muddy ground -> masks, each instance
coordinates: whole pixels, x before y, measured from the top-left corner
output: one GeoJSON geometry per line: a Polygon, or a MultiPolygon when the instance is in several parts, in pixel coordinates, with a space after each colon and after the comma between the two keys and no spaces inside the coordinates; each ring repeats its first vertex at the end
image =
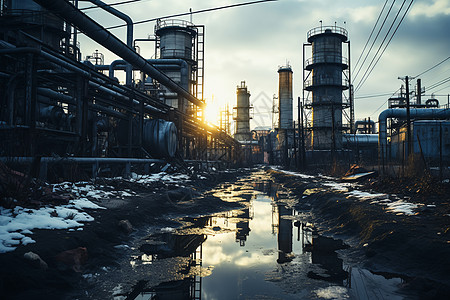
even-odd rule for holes
{"type": "MultiPolygon", "coordinates": [[[[111,277],[109,282],[96,283],[106,280],[90,280],[93,275],[98,279],[111,270],[121,271],[122,259],[128,259],[131,251],[125,244],[138,243],[153,228],[161,228],[175,226],[174,221],[169,220],[169,216],[173,218],[191,215],[207,214],[236,208],[236,204],[225,202],[213,196],[201,194],[221,182],[230,181],[249,173],[249,168],[232,172],[218,172],[209,175],[203,174],[202,180],[193,176],[188,184],[166,183],[157,182],[146,186],[118,180],[112,182],[108,180],[108,184],[119,190],[127,189],[136,192],[139,196],[117,199],[102,200],[97,203],[108,209],[104,210],[86,210],[96,220],[85,223],[82,231],[57,230],[34,230],[33,238],[36,243],[18,247],[15,251],[0,254],[0,299],[112,299],[112,289],[118,284],[111,277]],[[44,270],[38,266],[24,259],[24,254],[31,251],[39,255],[48,265],[48,269],[44,270]],[[128,220],[133,228],[131,232],[119,223],[123,220],[128,220]],[[61,260],[61,252],[71,250],[73,255],[61,260]],[[89,295],[84,290],[89,290],[89,295]]],[[[127,274],[117,274],[119,283],[127,274]]],[[[96,181],[101,185],[101,180],[96,181]]]]}
{"type": "MultiPolygon", "coordinates": [[[[108,209],[89,212],[96,220],[86,223],[83,231],[43,230],[36,231],[33,236],[37,243],[20,247],[12,252],[0,254],[0,294],[2,299],[111,299],[113,294],[120,295],[114,288],[121,282],[125,295],[132,290],[143,275],[130,272],[129,257],[136,250],[127,246],[139,247],[142,240],[152,229],[177,226],[169,218],[204,215],[235,208],[237,203],[225,202],[205,192],[222,182],[234,182],[236,178],[250,174],[250,169],[228,173],[214,173],[206,180],[194,180],[183,187],[178,187],[173,184],[160,184],[144,187],[119,180],[114,183],[116,189],[130,189],[137,192],[139,196],[121,199],[102,200],[101,205],[108,209]],[[79,262],[65,262],[58,258],[59,253],[80,247],[87,248],[79,262]],[[23,259],[23,255],[30,251],[37,253],[48,265],[48,270],[41,269],[23,259]],[[130,232],[119,225],[121,220],[129,220],[134,229],[130,232]]],[[[386,275],[404,278],[404,290],[412,290],[423,299],[445,299],[450,293],[450,215],[449,194],[429,194],[379,180],[362,183],[357,189],[399,195],[408,194],[411,202],[419,202],[423,204],[416,215],[410,216],[387,213],[382,206],[372,205],[366,201],[357,201],[336,191],[319,190],[304,197],[304,191],[320,186],[318,182],[267,169],[274,181],[281,184],[301,199],[297,205],[298,211],[311,211],[316,226],[320,234],[341,239],[352,248],[346,254],[348,263],[363,264],[366,269],[386,275]],[[429,209],[425,204],[436,205],[429,209]]],[[[148,285],[157,284],[166,280],[163,276],[173,279],[186,262],[181,260],[172,263],[170,267],[177,266],[172,270],[168,270],[166,265],[152,265],[153,271],[160,268],[165,270],[160,277],[148,278],[148,285]]],[[[145,268],[139,272],[146,272],[145,268]]]]}
{"type": "MultiPolygon", "coordinates": [[[[306,197],[296,206],[300,210],[310,210],[320,233],[326,235],[341,239],[351,247],[352,256],[347,259],[356,263],[363,262],[363,267],[374,272],[387,276],[400,277],[405,280],[404,289],[411,290],[422,299],[446,299],[450,293],[450,194],[445,192],[449,190],[449,184],[436,183],[433,187],[428,182],[382,178],[374,178],[357,184],[358,190],[376,193],[387,193],[388,197],[405,198],[410,202],[420,205],[414,216],[390,213],[383,206],[370,204],[370,201],[356,201],[350,197],[341,196],[339,192],[322,190],[306,197]]],[[[305,190],[320,186],[310,180],[305,180],[278,172],[270,171],[275,180],[293,191],[301,197],[305,190]]]]}

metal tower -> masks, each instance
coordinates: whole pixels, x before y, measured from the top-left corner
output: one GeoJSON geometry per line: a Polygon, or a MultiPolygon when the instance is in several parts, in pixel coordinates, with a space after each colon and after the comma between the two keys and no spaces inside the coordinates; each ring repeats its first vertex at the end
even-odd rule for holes
{"type": "Polygon", "coordinates": [[[346,129],[343,124],[342,120],[343,110],[350,107],[350,96],[343,99],[343,91],[350,88],[349,59],[342,55],[343,42],[349,44],[347,30],[343,28],[335,26],[321,26],[310,30],[307,34],[308,44],[303,44],[303,55],[305,59],[305,46],[312,46],[312,57],[304,61],[303,71],[304,91],[312,92],[312,99],[305,98],[305,107],[312,110],[312,139],[311,143],[314,149],[333,150],[342,149],[342,132],[346,129]]]}
{"type": "Polygon", "coordinates": [[[240,86],[237,86],[237,106],[233,108],[233,118],[236,122],[236,132],[234,138],[239,141],[251,141],[250,122],[251,117],[250,112],[251,107],[249,97],[250,99],[250,93],[247,89],[247,86],[245,85],[245,81],[241,81],[240,86]]]}

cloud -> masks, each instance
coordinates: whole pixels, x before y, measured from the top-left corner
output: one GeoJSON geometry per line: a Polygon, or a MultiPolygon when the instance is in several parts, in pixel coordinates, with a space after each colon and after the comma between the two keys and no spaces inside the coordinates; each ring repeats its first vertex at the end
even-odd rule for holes
{"type": "Polygon", "coordinates": [[[352,8],[348,9],[349,15],[354,23],[359,23],[374,24],[375,20],[379,13],[380,9],[380,7],[376,6],[362,6],[364,7],[360,7],[352,8]]]}
{"type": "Polygon", "coordinates": [[[424,16],[428,18],[432,18],[439,15],[450,15],[450,0],[436,0],[432,1],[425,1],[418,3],[415,4],[412,9],[410,15],[414,17],[419,17],[424,16]]]}

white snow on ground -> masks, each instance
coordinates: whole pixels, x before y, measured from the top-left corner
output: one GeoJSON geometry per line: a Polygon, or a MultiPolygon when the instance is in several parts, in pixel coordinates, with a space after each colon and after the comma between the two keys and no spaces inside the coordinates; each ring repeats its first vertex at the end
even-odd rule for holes
{"type": "MultiPolygon", "coordinates": [[[[130,190],[123,191],[115,190],[110,186],[101,186],[86,182],[79,182],[75,183],[67,182],[52,185],[53,192],[68,193],[77,198],[68,202],[70,204],[51,207],[51,206],[42,207],[38,209],[29,209],[18,206],[13,209],[6,209],[0,206],[0,253],[14,251],[17,246],[30,244],[36,242],[29,235],[33,235],[33,230],[40,229],[56,229],[83,230],[83,222],[89,222],[95,219],[83,210],[88,209],[106,209],[89,200],[88,198],[98,200],[116,197],[120,198],[134,196],[136,193],[130,190]],[[105,188],[113,191],[104,191],[105,188]]],[[[140,176],[135,174],[129,181],[141,184],[146,184],[152,182],[161,181],[169,183],[183,183],[189,181],[189,176],[182,174],[169,174],[162,172],[160,173],[140,176]]],[[[117,179],[124,180],[122,177],[117,179]]]]}
{"type": "Polygon", "coordinates": [[[349,187],[350,187],[353,185],[349,183],[339,183],[331,181],[325,181],[327,182],[323,182],[322,185],[330,188],[337,191],[347,192],[349,187]]]}
{"type": "Polygon", "coordinates": [[[417,209],[418,205],[412,203],[406,202],[402,200],[398,200],[398,201],[387,203],[386,204],[388,210],[393,212],[396,213],[408,215],[413,215],[415,214],[413,210],[416,209],[417,209]]]}
{"type": "Polygon", "coordinates": [[[97,209],[102,208],[86,199],[71,200],[69,204],[53,207],[43,207],[39,209],[29,209],[18,206],[13,209],[6,209],[0,206],[0,253],[12,251],[18,246],[36,242],[33,239],[27,236],[32,234],[32,230],[39,229],[60,229],[79,228],[83,226],[83,222],[89,222],[95,219],[81,209],[86,208],[93,208],[97,209]]]}
{"type": "MultiPolygon", "coordinates": [[[[414,210],[418,208],[419,205],[415,204],[402,200],[398,200],[393,202],[389,199],[387,194],[377,193],[371,193],[355,190],[349,191],[349,187],[354,187],[354,184],[350,183],[341,183],[335,182],[336,178],[321,175],[316,176],[325,179],[330,179],[334,181],[329,181],[321,182],[322,186],[327,187],[333,190],[343,192],[349,196],[352,196],[360,200],[373,200],[370,204],[376,204],[383,205],[387,206],[387,211],[397,214],[411,215],[415,215],[414,210]]],[[[274,170],[287,174],[304,178],[315,178],[312,176],[294,172],[286,171],[276,167],[270,167],[274,170]]]]}
{"type": "Polygon", "coordinates": [[[372,193],[364,192],[356,190],[353,190],[347,193],[349,196],[353,196],[361,200],[366,200],[378,198],[382,197],[386,197],[389,195],[382,193],[372,193]]]}
{"type": "Polygon", "coordinates": [[[271,166],[272,169],[276,171],[284,173],[289,175],[296,176],[307,179],[310,178],[316,178],[313,176],[304,174],[296,172],[288,171],[284,170],[274,166],[271,166]]]}
{"type": "Polygon", "coordinates": [[[383,205],[387,206],[387,210],[393,213],[400,214],[411,215],[415,215],[414,209],[417,209],[418,205],[404,201],[405,200],[398,200],[393,202],[389,199],[387,194],[379,194],[373,193],[363,192],[356,190],[354,190],[347,193],[350,197],[351,196],[355,197],[361,200],[374,200],[369,203],[383,205]]]}

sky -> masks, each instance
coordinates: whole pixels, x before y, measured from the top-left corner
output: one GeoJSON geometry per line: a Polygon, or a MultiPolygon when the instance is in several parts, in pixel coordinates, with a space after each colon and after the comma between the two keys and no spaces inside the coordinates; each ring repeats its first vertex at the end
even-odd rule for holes
{"type": "MultiPolygon", "coordinates": [[[[302,58],[303,44],[307,42],[307,31],[320,26],[340,26],[347,29],[350,42],[350,59],[352,66],[356,64],[386,0],[369,1],[353,0],[279,0],[275,1],[196,14],[192,15],[192,23],[205,26],[205,97],[207,105],[207,120],[217,125],[218,111],[228,103],[230,107],[236,106],[236,86],[245,81],[251,94],[250,101],[254,107],[251,128],[272,125],[272,97],[278,93],[278,67],[291,64],[293,74],[294,113],[297,111],[297,97],[302,96],[302,60],[311,58],[311,48],[306,48],[306,57],[302,58]]],[[[413,77],[432,67],[450,56],[450,0],[416,0],[367,80],[355,93],[355,115],[357,120],[366,118],[377,119],[380,112],[387,107],[387,99],[400,88],[403,82],[397,78],[407,76],[413,77]]],[[[131,16],[133,22],[182,13],[246,2],[241,0],[215,0],[211,1],[189,0],[141,0],[113,7],[131,16]]],[[[450,82],[446,82],[430,90],[426,89],[450,77],[450,58],[437,67],[420,76],[427,100],[433,91],[441,104],[447,104],[447,96],[450,92],[450,82]]],[[[384,37],[403,1],[397,0],[371,52],[357,77],[351,79],[357,85],[384,37]]],[[[118,57],[81,34],[79,38],[83,58],[97,50],[105,54],[105,64],[114,60],[118,57]]],[[[120,20],[99,9],[89,9],[84,12],[105,27],[122,24],[120,20]]],[[[144,38],[154,34],[155,21],[134,26],[134,38],[144,38]]],[[[154,53],[154,46],[149,43],[141,43],[140,55],[150,59],[154,53]]],[[[112,33],[125,42],[124,28],[112,29],[112,33]]],[[[80,7],[93,6],[87,1],[80,1],[80,7]]],[[[403,14],[401,12],[391,32],[393,32],[403,14]]],[[[414,91],[416,79],[412,79],[410,89],[414,91]]],[[[370,41],[369,47],[378,30],[378,25],[370,41]]],[[[350,69],[354,76],[358,67],[350,69]]],[[[386,10],[394,0],[388,0],[386,10]]],[[[190,20],[189,15],[178,19],[190,20]]],[[[104,0],[110,4],[120,1],[104,0]]],[[[403,12],[409,4],[408,0],[403,8],[403,12]]]]}

